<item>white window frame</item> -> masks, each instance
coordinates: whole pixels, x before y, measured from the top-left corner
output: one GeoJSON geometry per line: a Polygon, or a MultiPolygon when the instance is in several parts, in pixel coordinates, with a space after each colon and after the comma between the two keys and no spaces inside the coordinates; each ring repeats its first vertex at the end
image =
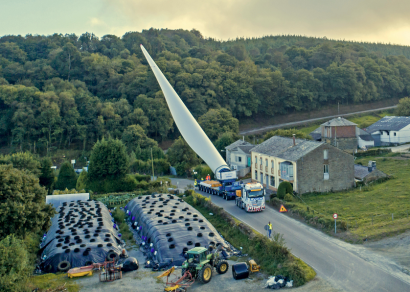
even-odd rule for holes
{"type": "Polygon", "coordinates": [[[328,158],[328,151],[326,148],[323,153],[324,153],[324,159],[327,160],[328,158]]]}

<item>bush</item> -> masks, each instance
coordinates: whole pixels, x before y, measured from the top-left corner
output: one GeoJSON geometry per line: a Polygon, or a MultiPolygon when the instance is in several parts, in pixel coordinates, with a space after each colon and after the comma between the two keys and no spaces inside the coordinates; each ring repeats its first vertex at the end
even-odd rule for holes
{"type": "Polygon", "coordinates": [[[283,200],[286,194],[290,194],[293,193],[293,189],[291,184],[288,182],[285,181],[281,182],[278,188],[277,194],[278,198],[283,200]]]}
{"type": "Polygon", "coordinates": [[[149,175],[145,175],[135,174],[134,176],[135,178],[138,182],[143,181],[149,182],[151,180],[151,176],[149,175]]]}
{"type": "Polygon", "coordinates": [[[0,242],[0,291],[23,291],[22,287],[28,278],[31,271],[28,254],[26,248],[23,241],[18,239],[13,236],[15,235],[9,235],[0,242]]]}
{"type": "Polygon", "coordinates": [[[55,187],[55,189],[61,190],[68,189],[75,189],[76,187],[77,180],[77,176],[72,165],[67,161],[62,164],[55,187]]]}
{"type": "Polygon", "coordinates": [[[288,202],[292,202],[294,198],[292,197],[294,196],[288,193],[284,196],[284,200],[288,202]]]}
{"type": "Polygon", "coordinates": [[[87,180],[88,178],[87,173],[84,169],[80,174],[77,180],[76,187],[77,190],[81,190],[86,189],[87,180]]]}

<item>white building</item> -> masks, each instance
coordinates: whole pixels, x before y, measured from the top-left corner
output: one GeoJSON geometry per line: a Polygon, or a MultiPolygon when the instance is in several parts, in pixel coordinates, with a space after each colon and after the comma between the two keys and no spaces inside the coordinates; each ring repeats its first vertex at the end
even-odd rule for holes
{"type": "Polygon", "coordinates": [[[406,143],[410,142],[410,117],[406,117],[386,116],[377,122],[368,127],[364,130],[369,133],[373,137],[374,141],[374,146],[386,146],[397,145],[406,143]]]}
{"type": "Polygon", "coordinates": [[[231,170],[236,170],[238,177],[244,176],[250,172],[251,160],[250,151],[255,145],[248,142],[241,140],[239,140],[224,148],[226,151],[226,161],[231,170]]]}
{"type": "Polygon", "coordinates": [[[374,139],[371,134],[370,134],[363,130],[359,128],[356,128],[358,141],[358,147],[361,149],[366,148],[370,148],[375,146],[374,143],[375,142],[374,139]]]}

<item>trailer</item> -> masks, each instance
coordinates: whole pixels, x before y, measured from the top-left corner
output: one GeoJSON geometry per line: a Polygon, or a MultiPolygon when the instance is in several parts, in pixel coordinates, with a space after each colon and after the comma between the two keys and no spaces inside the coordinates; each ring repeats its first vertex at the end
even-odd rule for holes
{"type": "Polygon", "coordinates": [[[213,195],[217,195],[223,197],[223,199],[228,200],[234,200],[236,197],[236,191],[241,189],[242,188],[240,184],[235,180],[237,179],[231,179],[227,180],[220,180],[204,181],[200,181],[198,184],[198,188],[199,190],[213,195]]]}

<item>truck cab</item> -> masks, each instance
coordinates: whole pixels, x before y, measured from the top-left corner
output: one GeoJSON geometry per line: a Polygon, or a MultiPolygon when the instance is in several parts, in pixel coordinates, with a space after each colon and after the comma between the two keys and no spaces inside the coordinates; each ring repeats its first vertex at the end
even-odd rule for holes
{"type": "Polygon", "coordinates": [[[265,191],[263,187],[260,183],[248,183],[243,185],[241,189],[236,191],[236,196],[235,200],[237,206],[249,212],[257,212],[265,210],[265,191]]]}

